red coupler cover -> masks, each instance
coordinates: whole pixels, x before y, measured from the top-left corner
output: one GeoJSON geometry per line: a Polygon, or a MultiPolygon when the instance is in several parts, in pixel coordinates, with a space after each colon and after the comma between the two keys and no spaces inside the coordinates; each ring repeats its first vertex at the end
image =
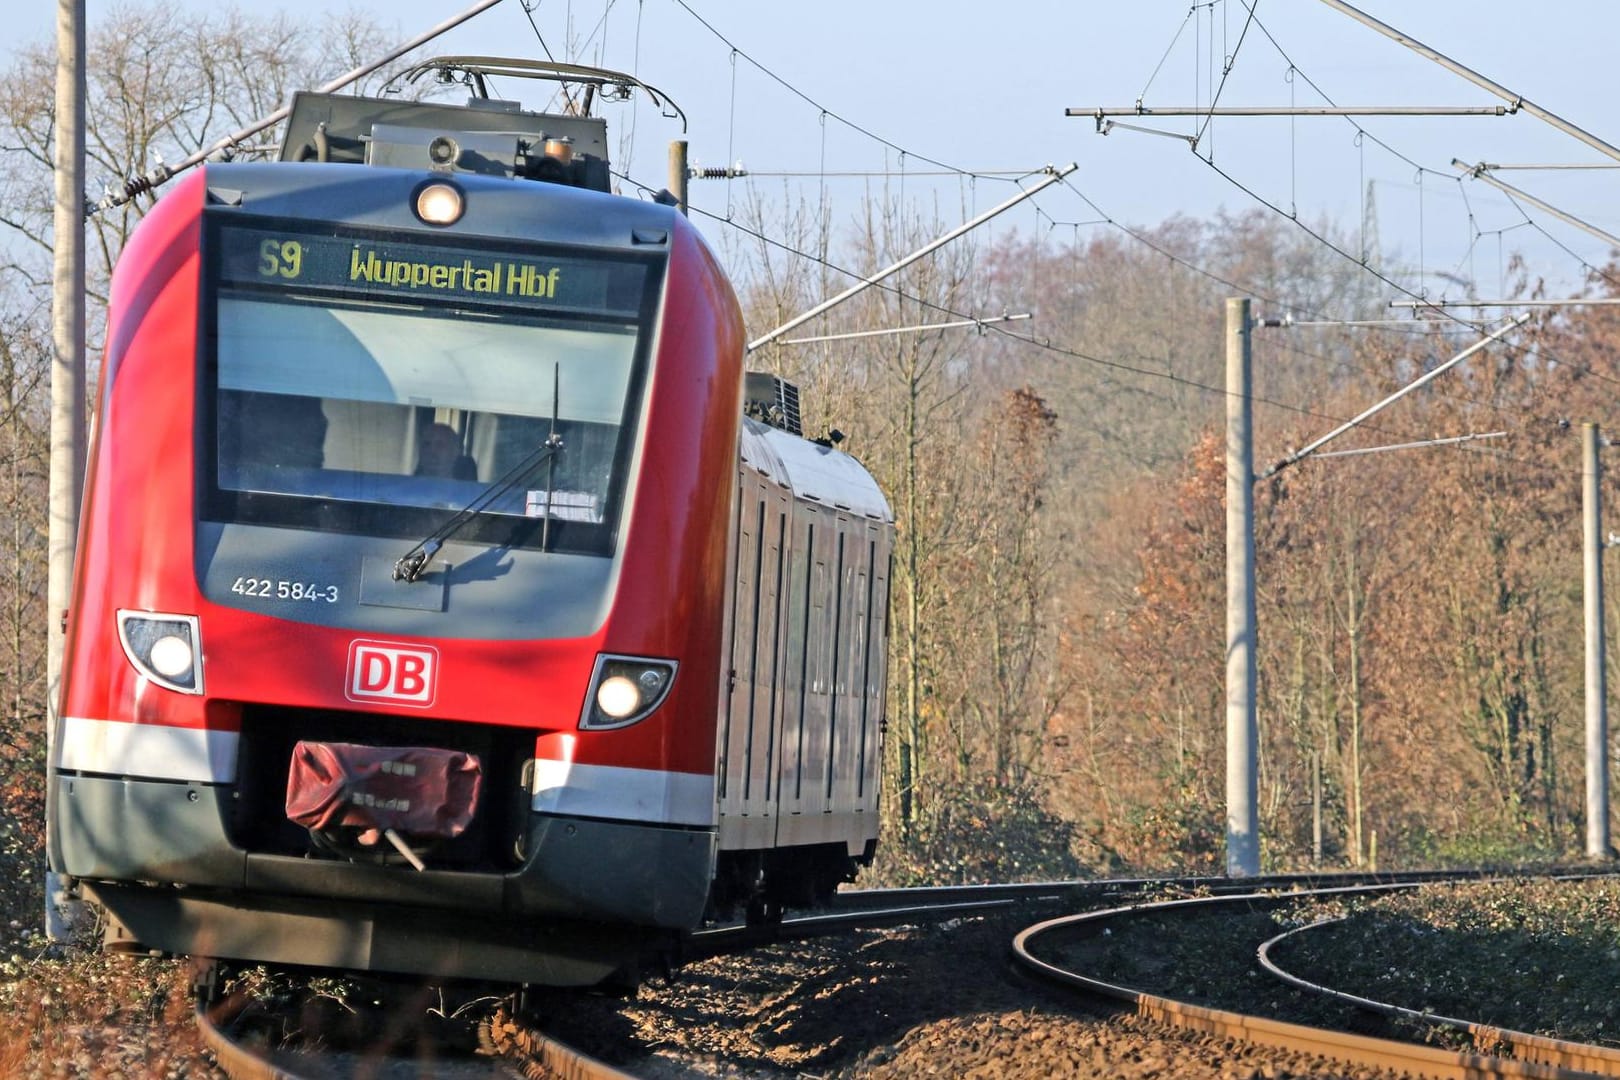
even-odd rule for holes
{"type": "Polygon", "coordinates": [[[476,811],[481,784],[481,767],[477,756],[463,752],[423,747],[379,747],[344,743],[301,741],[295,745],[290,761],[285,810],[289,819],[308,828],[324,830],[339,826],[394,831],[414,837],[454,838],[464,830],[476,811]]]}

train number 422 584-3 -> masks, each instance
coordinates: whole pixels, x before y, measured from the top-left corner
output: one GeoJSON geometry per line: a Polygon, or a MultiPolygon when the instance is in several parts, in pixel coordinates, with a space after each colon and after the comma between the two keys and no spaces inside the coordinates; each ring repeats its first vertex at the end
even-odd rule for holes
{"type": "Polygon", "coordinates": [[[231,588],[231,592],[250,597],[283,600],[336,603],[340,597],[337,585],[252,577],[237,577],[231,588]]]}

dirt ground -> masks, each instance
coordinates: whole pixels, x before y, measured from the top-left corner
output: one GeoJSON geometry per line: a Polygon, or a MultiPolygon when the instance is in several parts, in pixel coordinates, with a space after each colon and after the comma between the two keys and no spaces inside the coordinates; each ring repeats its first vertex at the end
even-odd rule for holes
{"type": "Polygon", "coordinates": [[[1031,918],[970,919],[944,926],[867,932],[846,938],[774,947],[749,956],[709,960],[680,970],[672,984],[645,984],[635,999],[555,999],[545,1028],[632,1073],[661,1080],[692,1076],[864,1078],[945,1077],[1094,1077],[1238,1080],[1269,1078],[1380,1077],[1386,1075],[1169,1030],[1096,1004],[1082,1006],[1015,973],[1008,958],[1011,938],[1031,918]],[[648,1049],[638,1057],[622,1055],[627,1038],[648,1049]]]}

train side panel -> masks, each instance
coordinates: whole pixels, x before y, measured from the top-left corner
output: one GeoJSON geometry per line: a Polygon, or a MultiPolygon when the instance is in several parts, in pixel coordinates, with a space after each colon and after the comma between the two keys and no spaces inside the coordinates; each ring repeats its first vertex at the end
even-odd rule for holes
{"type": "Polygon", "coordinates": [[[893,532],[892,514],[870,477],[846,454],[751,421],[745,421],[737,504],[736,586],[732,604],[731,687],[721,724],[720,844],[722,853],[835,847],[846,856],[867,857],[877,834],[881,743],[884,718],[889,563],[893,532]]]}

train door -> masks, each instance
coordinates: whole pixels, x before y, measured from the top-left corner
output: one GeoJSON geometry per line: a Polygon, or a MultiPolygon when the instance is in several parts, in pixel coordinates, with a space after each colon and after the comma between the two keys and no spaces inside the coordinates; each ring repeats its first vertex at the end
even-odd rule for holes
{"type": "Polygon", "coordinates": [[[863,656],[860,696],[860,722],[857,803],[874,815],[869,827],[870,834],[876,836],[883,745],[882,735],[885,727],[887,646],[892,533],[880,523],[868,523],[865,540],[868,556],[864,619],[865,634],[860,645],[863,656]]]}
{"type": "Polygon", "coordinates": [[[738,708],[738,701],[746,697],[748,642],[754,634],[753,617],[755,606],[752,598],[757,588],[756,556],[758,545],[758,529],[751,510],[758,497],[745,466],[739,468],[729,546],[731,563],[728,568],[727,661],[721,687],[721,702],[717,728],[717,795],[723,835],[737,826],[733,820],[744,812],[743,780],[745,732],[746,708],[738,708]]]}
{"type": "MultiPolygon", "coordinates": [[[[818,540],[819,515],[814,507],[801,503],[792,506],[788,547],[782,595],[785,617],[779,713],[779,754],[776,771],[777,795],[777,845],[790,845],[804,841],[805,788],[806,710],[816,672],[812,662],[812,621],[815,612],[816,572],[815,546],[818,540]]],[[[816,793],[813,783],[809,791],[813,798],[816,793]]]]}
{"type": "Polygon", "coordinates": [[[807,663],[807,684],[803,701],[799,777],[799,813],[818,818],[812,828],[817,837],[826,827],[821,818],[828,810],[832,769],[833,727],[836,717],[835,681],[837,648],[838,582],[837,558],[840,540],[832,512],[813,510],[813,532],[810,538],[812,561],[809,585],[809,612],[806,637],[807,663]]]}
{"type": "Polygon", "coordinates": [[[754,471],[745,467],[740,475],[736,536],[730,660],[731,681],[721,725],[719,781],[723,847],[736,848],[768,846],[774,839],[772,768],[776,757],[776,716],[782,638],[778,605],[783,575],[783,543],[787,514],[787,500],[754,471]]]}
{"type": "Polygon", "coordinates": [[[869,547],[858,522],[841,515],[838,524],[833,626],[833,681],[830,706],[830,769],[826,781],[828,808],[836,814],[847,814],[859,809],[858,799],[866,657],[864,643],[868,635],[867,616],[870,598],[869,547]]]}

